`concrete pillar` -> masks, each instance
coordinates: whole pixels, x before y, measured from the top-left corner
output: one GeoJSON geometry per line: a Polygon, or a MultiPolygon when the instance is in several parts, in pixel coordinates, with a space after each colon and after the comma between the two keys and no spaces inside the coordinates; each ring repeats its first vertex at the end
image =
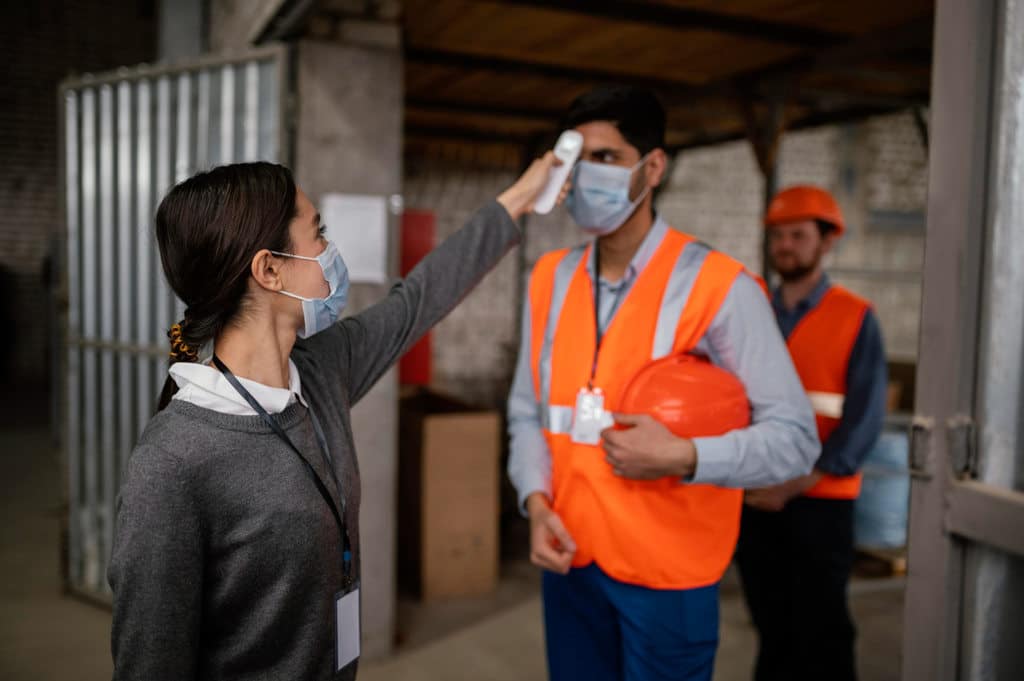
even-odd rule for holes
{"type": "Polygon", "coordinates": [[[215,53],[240,50],[251,46],[261,39],[265,30],[277,17],[282,16],[286,0],[210,0],[209,21],[209,50],[215,53]]]}
{"type": "Polygon", "coordinates": [[[168,62],[174,62],[201,55],[206,50],[206,23],[204,0],[160,0],[159,7],[158,50],[158,60],[168,62]]]}
{"type": "MultiPolygon", "coordinates": [[[[401,192],[402,168],[402,56],[399,46],[369,47],[341,43],[303,40],[297,46],[295,171],[297,182],[316,205],[325,193],[334,192],[391,196],[401,192]]],[[[398,394],[396,371],[391,371],[353,411],[353,425],[362,479],[361,529],[362,545],[363,630],[363,657],[382,656],[392,649],[395,625],[395,582],[398,394]]],[[[387,294],[387,285],[356,284],[350,296],[349,312],[356,312],[387,294]]],[[[391,275],[397,274],[396,230],[398,222],[392,217],[391,275]]]]}

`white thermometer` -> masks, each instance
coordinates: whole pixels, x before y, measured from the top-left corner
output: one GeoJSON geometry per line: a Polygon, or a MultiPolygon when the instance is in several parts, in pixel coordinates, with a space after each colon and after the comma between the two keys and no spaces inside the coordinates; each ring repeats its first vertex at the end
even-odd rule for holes
{"type": "Polygon", "coordinates": [[[540,193],[534,205],[533,211],[538,214],[547,214],[552,210],[556,203],[558,196],[575,164],[581,152],[583,144],[583,136],[575,130],[566,130],[559,137],[553,151],[562,164],[551,169],[547,183],[540,193]]]}

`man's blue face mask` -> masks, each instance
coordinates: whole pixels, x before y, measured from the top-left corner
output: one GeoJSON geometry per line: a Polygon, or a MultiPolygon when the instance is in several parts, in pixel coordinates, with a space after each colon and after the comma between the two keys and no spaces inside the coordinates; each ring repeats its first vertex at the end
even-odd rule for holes
{"type": "Polygon", "coordinates": [[[567,200],[567,207],[575,222],[586,232],[599,236],[612,233],[624,224],[635,211],[651,188],[647,185],[635,201],[630,201],[629,194],[633,173],[644,164],[650,154],[646,154],[637,164],[629,168],[613,165],[580,160],[574,169],[572,187],[567,200]]]}

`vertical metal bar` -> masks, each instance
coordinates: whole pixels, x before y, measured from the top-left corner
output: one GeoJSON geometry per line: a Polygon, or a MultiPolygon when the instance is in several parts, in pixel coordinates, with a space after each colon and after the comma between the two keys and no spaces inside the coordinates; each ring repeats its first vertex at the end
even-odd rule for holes
{"type": "Polygon", "coordinates": [[[280,61],[274,59],[259,62],[260,86],[258,105],[259,113],[259,146],[257,153],[259,159],[275,161],[284,160],[279,156],[280,142],[280,120],[282,105],[279,87],[281,82],[278,73],[285,67],[280,61]]]}
{"type": "Polygon", "coordinates": [[[957,0],[937,0],[932,83],[932,144],[929,157],[929,183],[923,295],[916,403],[918,422],[936,424],[936,429],[915,450],[915,475],[912,479],[909,540],[909,576],[906,595],[902,679],[909,680],[953,681],[960,670],[963,556],[962,545],[945,532],[943,521],[951,478],[951,447],[943,426],[951,420],[974,414],[979,287],[986,218],[984,196],[989,160],[993,0],[964,3],[957,0]]]}
{"type": "MultiPolygon", "coordinates": [[[[118,226],[117,233],[118,255],[118,278],[117,282],[118,310],[118,340],[125,345],[132,343],[132,323],[137,304],[133,294],[135,286],[133,278],[134,248],[135,231],[133,227],[133,155],[135,139],[133,133],[132,87],[130,81],[126,80],[118,84],[118,226]]],[[[133,362],[130,354],[123,350],[118,353],[119,373],[118,403],[119,409],[119,458],[117,462],[118,482],[119,486],[121,472],[130,455],[135,439],[134,416],[132,412],[133,362]]]]}
{"type": "Polygon", "coordinates": [[[220,132],[221,136],[220,147],[220,163],[232,163],[235,158],[235,143],[234,139],[235,117],[235,86],[234,67],[229,64],[223,67],[221,71],[221,119],[220,132]]]}
{"type": "Polygon", "coordinates": [[[277,141],[276,152],[271,158],[290,166],[294,166],[294,139],[296,124],[296,109],[295,102],[296,94],[297,48],[294,44],[287,47],[282,47],[274,61],[277,79],[276,84],[277,141]]]}
{"type": "MultiPolygon", "coordinates": [[[[1024,194],[1024,0],[1002,0],[995,3],[992,43],[994,47],[991,134],[992,160],[984,189],[988,207],[988,234],[984,268],[978,387],[978,481],[997,488],[1024,490],[1024,320],[1020,313],[1024,307],[1024,194]]],[[[1024,629],[1017,611],[1024,591],[1024,559],[989,547],[970,545],[965,573],[965,679],[995,679],[1016,677],[1024,664],[1024,629]]],[[[1024,525],[1024,513],[1016,523],[1018,533],[1024,525]]]]}
{"type": "MultiPolygon", "coordinates": [[[[137,100],[136,113],[136,161],[135,174],[136,196],[136,296],[137,300],[136,341],[139,345],[149,345],[151,341],[151,330],[153,326],[153,280],[154,242],[152,226],[152,114],[151,83],[147,80],[141,80],[136,87],[137,100]]],[[[137,436],[148,420],[151,413],[155,390],[153,386],[149,357],[140,354],[135,361],[138,385],[137,398],[137,436]]]]}
{"type": "MultiPolygon", "coordinates": [[[[92,89],[85,89],[82,94],[82,287],[82,322],[83,338],[91,340],[96,339],[99,331],[97,306],[98,300],[96,251],[98,239],[96,219],[98,187],[97,179],[96,92],[92,89]]],[[[93,589],[99,580],[99,540],[97,534],[96,512],[98,508],[98,424],[97,359],[95,349],[83,348],[84,380],[83,401],[84,443],[83,474],[85,486],[82,518],[83,585],[93,589]]]]}
{"type": "Polygon", "coordinates": [[[178,76],[177,85],[177,131],[175,165],[175,182],[179,182],[189,177],[193,171],[191,150],[192,146],[192,75],[185,71],[178,76]]]}
{"type": "Polygon", "coordinates": [[[987,187],[991,221],[986,260],[981,332],[981,357],[978,381],[980,400],[979,416],[981,453],[979,477],[985,483],[1024,490],[1024,415],[1020,408],[1024,378],[1024,316],[1005,312],[1024,309],[1024,233],[1021,228],[1024,221],[1024,76],[1024,2],[1009,0],[1002,5],[1006,10],[995,22],[1002,39],[994,42],[999,50],[993,132],[993,162],[987,187]]]}
{"type": "Polygon", "coordinates": [[[210,163],[209,154],[210,102],[210,73],[208,69],[202,69],[197,76],[196,134],[196,150],[195,154],[197,170],[206,170],[210,163]]]}
{"type": "Polygon", "coordinates": [[[67,463],[68,525],[68,581],[74,585],[82,585],[81,538],[81,464],[82,448],[80,407],[80,342],[81,332],[80,229],[79,104],[77,91],[68,91],[65,96],[65,200],[67,233],[66,254],[66,267],[68,306],[67,314],[66,379],[66,433],[64,438],[67,463]]]}
{"type": "MultiPolygon", "coordinates": [[[[114,128],[114,92],[110,84],[100,87],[100,127],[99,150],[100,156],[99,217],[100,239],[99,270],[99,310],[101,339],[106,342],[114,340],[117,309],[115,302],[116,283],[115,230],[114,206],[116,190],[114,172],[115,145],[114,128]]],[[[116,417],[115,366],[113,350],[105,349],[100,351],[100,416],[102,485],[98,511],[102,536],[99,569],[100,582],[93,587],[101,591],[108,589],[105,578],[107,561],[112,547],[113,533],[112,523],[115,494],[115,477],[117,453],[116,436],[116,417]]]]}
{"type": "MultiPolygon", "coordinates": [[[[188,178],[193,173],[192,154],[192,137],[191,133],[192,119],[192,77],[190,73],[184,72],[178,76],[177,121],[175,176],[175,182],[180,182],[188,178]]],[[[174,301],[174,313],[173,318],[177,320],[183,318],[186,305],[175,296],[174,301]]]]}
{"type": "Polygon", "coordinates": [[[252,61],[245,65],[245,94],[244,131],[244,160],[252,162],[258,159],[259,148],[259,100],[260,90],[259,67],[258,62],[252,61]]]}
{"type": "MultiPolygon", "coordinates": [[[[171,186],[171,135],[172,131],[171,112],[171,85],[169,76],[161,76],[157,82],[157,91],[155,181],[154,201],[158,202],[171,186]]],[[[154,324],[151,341],[155,344],[160,344],[173,316],[171,292],[161,269],[159,266],[154,274],[156,285],[156,303],[154,307],[154,324]]]]}

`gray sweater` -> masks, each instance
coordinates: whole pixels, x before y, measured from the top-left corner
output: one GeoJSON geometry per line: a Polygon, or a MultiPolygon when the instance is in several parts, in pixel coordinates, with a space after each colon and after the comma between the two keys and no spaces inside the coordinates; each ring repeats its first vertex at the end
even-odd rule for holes
{"type": "MultiPolygon", "coordinates": [[[[333,677],[334,594],[341,589],[340,539],[334,519],[301,462],[257,416],[227,415],[177,400],[151,419],[129,461],[117,508],[116,534],[108,577],[113,593],[112,648],[116,679],[148,681],[197,679],[282,680],[328,679],[333,677]]],[[[349,411],[405,350],[451,310],[519,240],[519,229],[496,201],[482,208],[461,231],[444,242],[376,305],[295,346],[291,356],[300,373],[303,395],[322,423],[347,504],[345,519],[353,540],[356,576],[359,569],[359,477],[349,411]]],[[[297,402],[275,417],[334,494],[334,480],[325,470],[307,410],[297,402]]]]}

